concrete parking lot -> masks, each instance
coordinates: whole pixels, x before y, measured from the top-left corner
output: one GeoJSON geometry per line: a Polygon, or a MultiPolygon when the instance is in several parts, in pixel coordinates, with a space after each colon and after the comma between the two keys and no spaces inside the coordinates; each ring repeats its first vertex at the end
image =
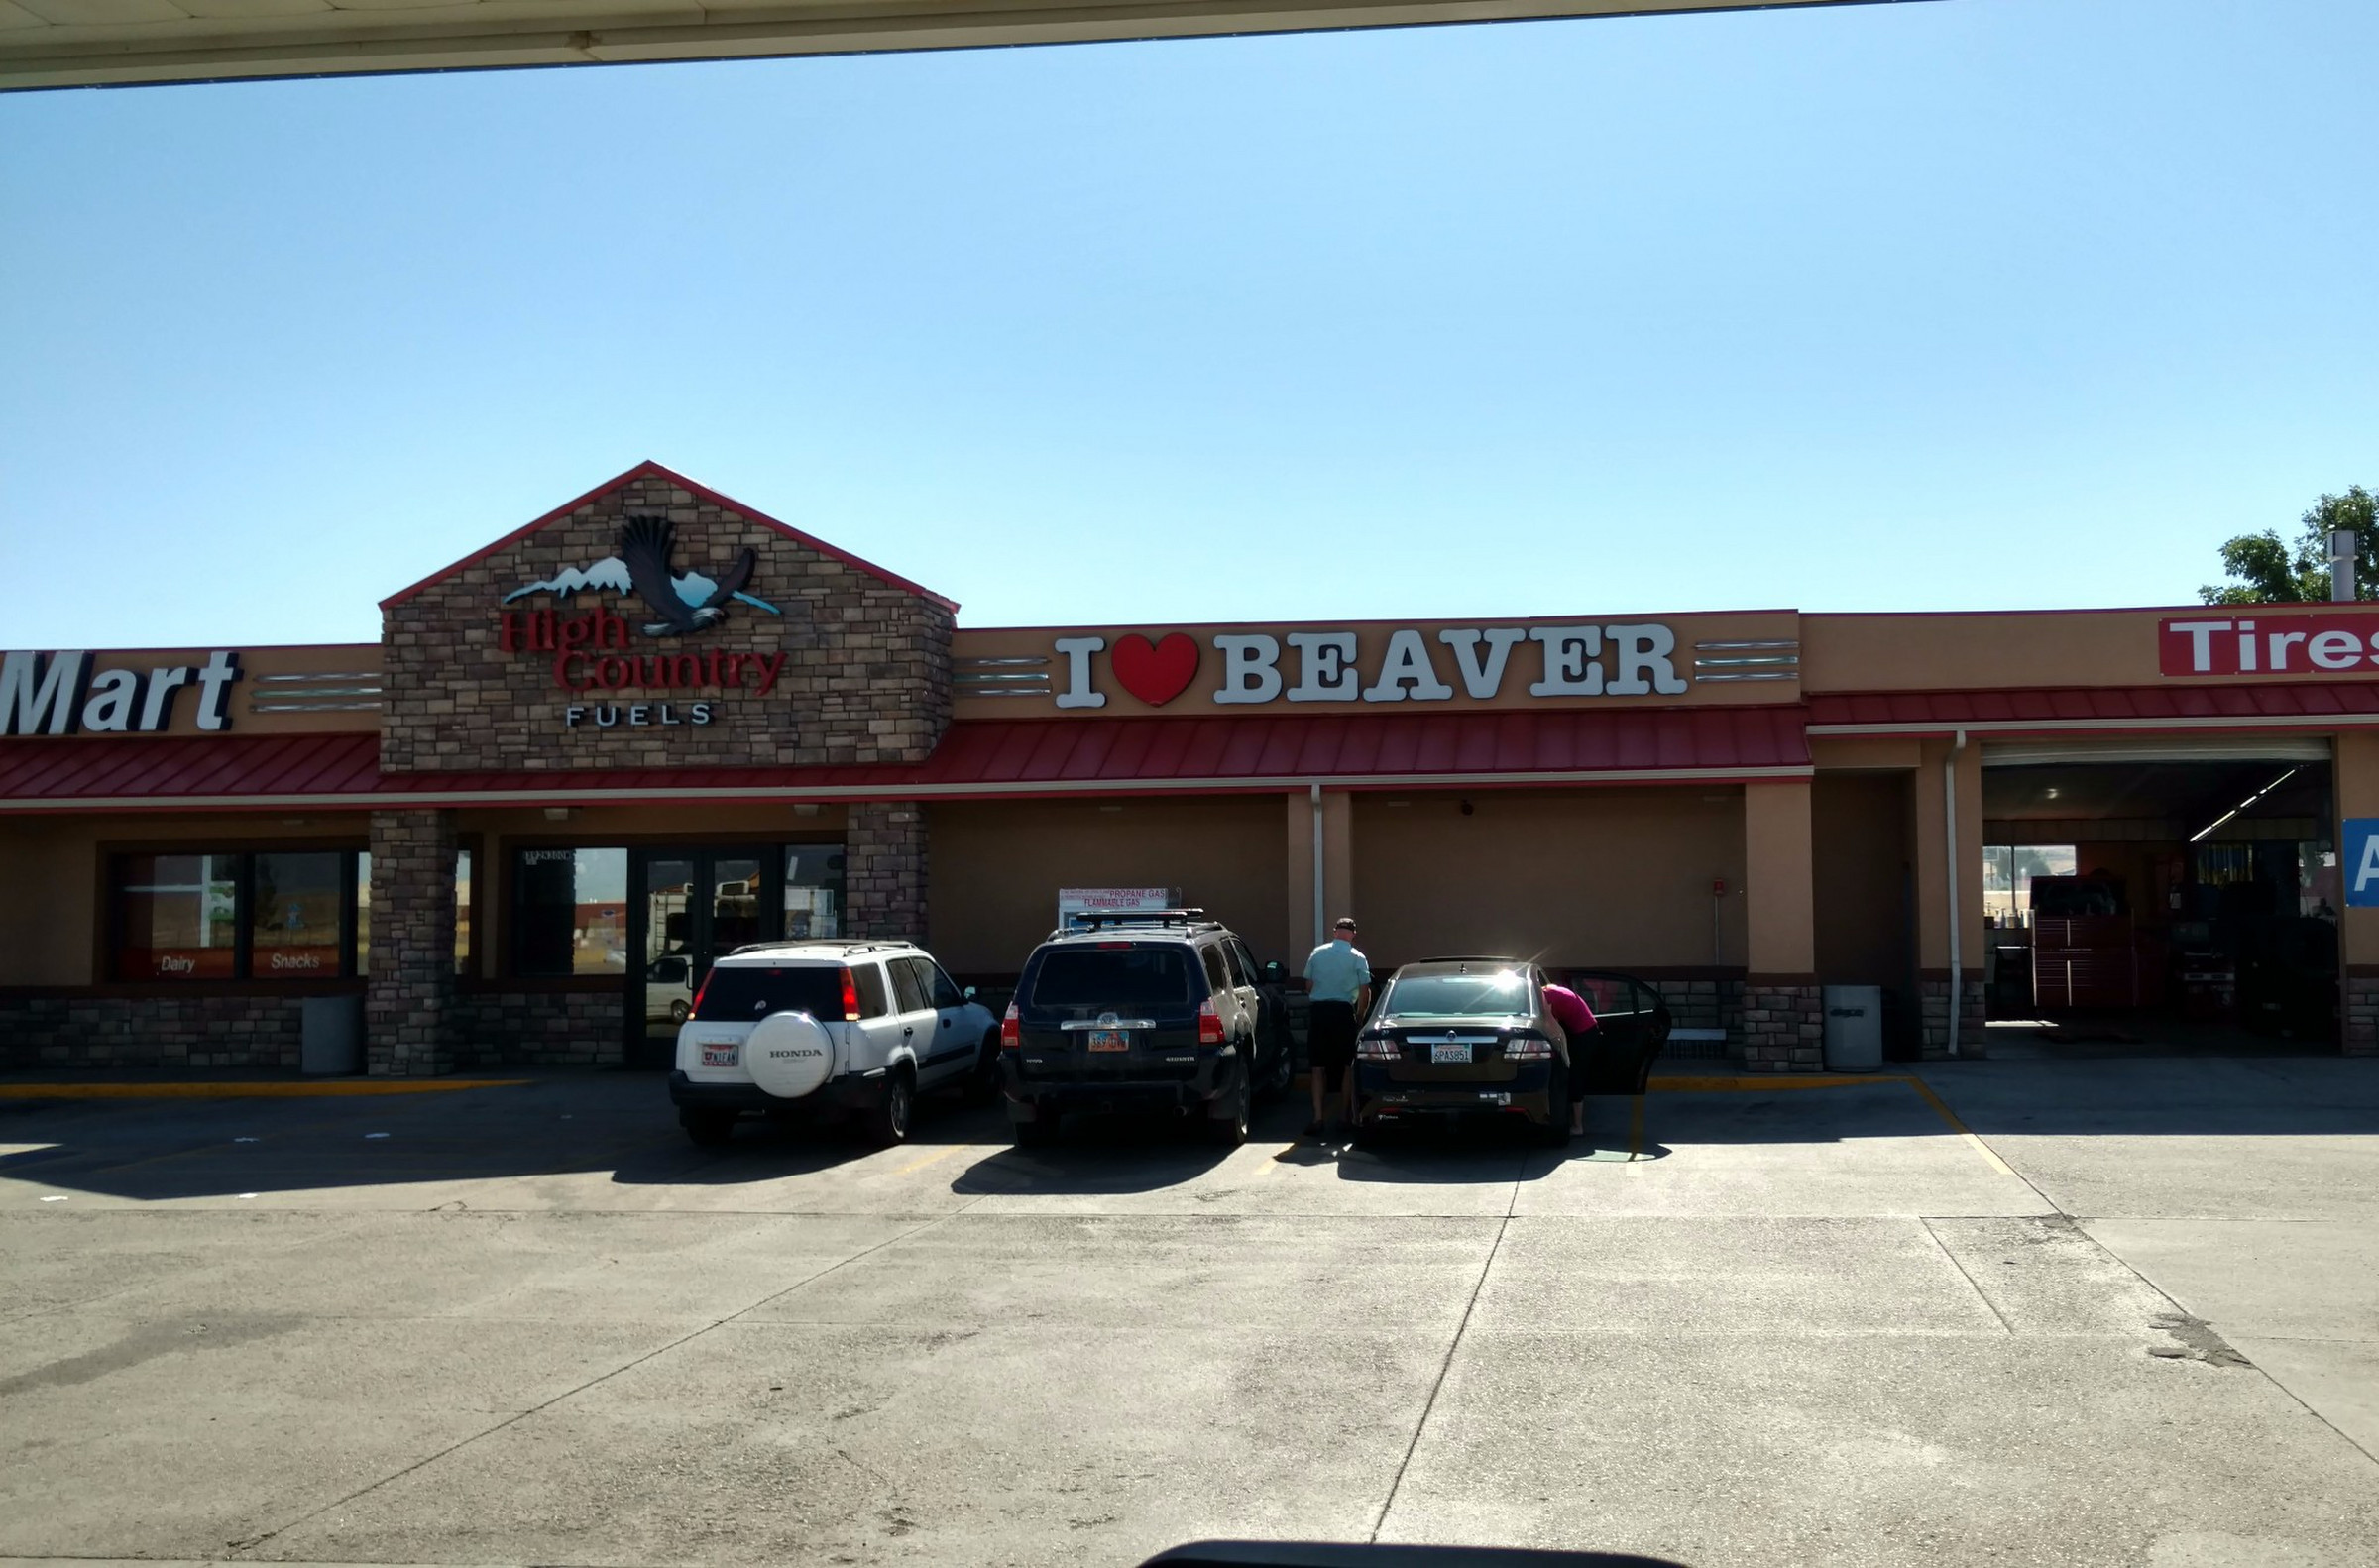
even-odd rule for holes
{"type": "Polygon", "coordinates": [[[1131,1564],[1171,1542],[1219,1534],[1636,1549],[1694,1565],[1945,1563],[2363,1565],[2379,1558],[2379,1063],[2216,1060],[1954,1064],[1906,1080],[1810,1087],[1706,1082],[1595,1106],[1591,1137],[1564,1155],[1482,1138],[1359,1153],[1293,1141],[1302,1108],[1271,1106],[1248,1147],[1225,1154],[1125,1122],[1029,1155],[1008,1148],[998,1113],[940,1106],[900,1150],[757,1130],[716,1155],[681,1140],[655,1078],[604,1074],[394,1097],[0,1100],[0,1556],[398,1563],[1131,1564]]]}

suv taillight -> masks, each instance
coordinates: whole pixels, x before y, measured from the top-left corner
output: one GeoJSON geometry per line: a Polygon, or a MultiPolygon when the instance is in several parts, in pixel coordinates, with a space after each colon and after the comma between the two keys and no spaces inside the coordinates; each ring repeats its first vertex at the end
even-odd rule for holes
{"type": "Polygon", "coordinates": [[[714,964],[705,974],[701,984],[697,989],[689,1016],[699,1019],[710,980],[717,973],[717,968],[714,964]]]}
{"type": "Polygon", "coordinates": [[[1210,995],[1201,1005],[1198,1015],[1198,1045],[1218,1047],[1225,1043],[1224,1027],[1214,1000],[1210,995]]]}
{"type": "Polygon", "coordinates": [[[846,965],[839,970],[843,1019],[851,1022],[859,1021],[863,1017],[854,972],[846,965]]]}
{"type": "Polygon", "coordinates": [[[1554,1054],[1550,1039],[1532,1032],[1520,1032],[1507,1038],[1503,1053],[1505,1060],[1549,1060],[1554,1054]]]}
{"type": "Polygon", "coordinates": [[[1393,1037],[1384,1031],[1366,1031],[1357,1037],[1356,1054],[1359,1060],[1394,1062],[1401,1057],[1401,1047],[1393,1037]]]}
{"type": "Polygon", "coordinates": [[[1002,1051],[1021,1050],[1021,1025],[1018,1005],[1012,1000],[1006,1009],[1000,1025],[1000,1043],[1002,1051]]]}

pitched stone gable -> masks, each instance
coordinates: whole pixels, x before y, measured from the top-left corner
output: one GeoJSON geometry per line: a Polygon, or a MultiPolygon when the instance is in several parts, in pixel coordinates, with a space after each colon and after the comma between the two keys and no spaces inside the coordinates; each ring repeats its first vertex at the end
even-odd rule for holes
{"type": "Polygon", "coordinates": [[[946,602],[833,553],[648,465],[529,529],[384,604],[384,684],[381,766],[388,773],[922,762],[950,721],[952,610],[946,602]],[[666,518],[673,526],[669,563],[673,572],[722,579],[747,546],[756,564],[744,591],[780,613],[731,598],[716,621],[672,636],[646,630],[667,621],[611,567],[606,585],[505,598],[532,583],[564,583],[622,555],[623,526],[632,517],[666,518]],[[536,644],[576,636],[594,644],[566,650],[536,644]]]}

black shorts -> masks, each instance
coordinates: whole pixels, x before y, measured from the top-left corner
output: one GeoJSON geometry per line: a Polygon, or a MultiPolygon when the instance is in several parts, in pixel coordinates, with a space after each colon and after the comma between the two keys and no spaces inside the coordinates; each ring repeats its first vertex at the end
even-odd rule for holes
{"type": "Polygon", "coordinates": [[[1340,1086],[1345,1071],[1355,1058],[1356,1020],[1351,1002],[1315,1001],[1310,1004],[1308,1031],[1308,1057],[1311,1070],[1325,1074],[1325,1086],[1333,1091],[1340,1086]]]}

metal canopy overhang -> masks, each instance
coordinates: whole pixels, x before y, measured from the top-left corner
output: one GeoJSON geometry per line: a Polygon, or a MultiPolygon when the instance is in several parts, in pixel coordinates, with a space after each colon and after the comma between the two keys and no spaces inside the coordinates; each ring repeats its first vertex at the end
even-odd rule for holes
{"type": "Polygon", "coordinates": [[[1291,5],[1269,0],[1159,0],[1106,4],[985,0],[453,0],[414,4],[388,0],[0,0],[0,90],[979,48],[1544,19],[1786,8],[1909,0],[1348,0],[1291,5]]]}
{"type": "Polygon", "coordinates": [[[1566,787],[1601,784],[1753,782],[1812,776],[1797,705],[1734,709],[1341,716],[1309,720],[1241,718],[957,722],[929,760],[909,766],[770,767],[383,775],[375,734],[23,740],[0,749],[0,815],[33,812],[344,809],[1090,797],[1296,791],[1314,784],[1347,789],[1566,787]]]}

